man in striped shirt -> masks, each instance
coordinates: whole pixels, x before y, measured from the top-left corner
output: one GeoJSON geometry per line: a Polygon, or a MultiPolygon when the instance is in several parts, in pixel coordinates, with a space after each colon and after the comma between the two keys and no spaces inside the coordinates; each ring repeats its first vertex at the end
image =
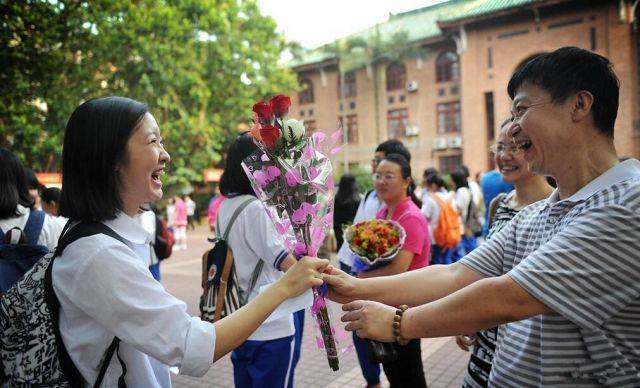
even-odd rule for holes
{"type": "Polygon", "coordinates": [[[634,159],[619,163],[613,142],[613,131],[618,105],[618,80],[606,58],[579,48],[563,48],[535,58],[517,71],[509,82],[508,91],[512,101],[513,124],[509,131],[531,168],[537,173],[554,176],[559,188],[547,199],[525,208],[498,234],[457,263],[449,266],[434,266],[391,277],[361,280],[352,278],[336,270],[325,278],[330,285],[332,298],[345,303],[347,329],[355,330],[359,336],[394,341],[392,325],[398,304],[414,305],[401,316],[400,335],[405,338],[435,337],[469,333],[501,324],[490,385],[520,387],[555,386],[640,386],[640,162],[634,159]],[[353,299],[376,300],[380,303],[353,299]]]}

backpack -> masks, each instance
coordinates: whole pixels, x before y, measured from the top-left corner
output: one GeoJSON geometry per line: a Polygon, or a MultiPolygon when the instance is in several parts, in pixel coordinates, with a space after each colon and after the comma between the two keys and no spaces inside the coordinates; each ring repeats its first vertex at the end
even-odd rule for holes
{"type": "Polygon", "coordinates": [[[172,253],[172,249],[175,241],[173,233],[169,228],[165,220],[156,214],[156,225],[155,240],[153,246],[156,255],[159,261],[165,260],[170,257],[172,253]]]}
{"type": "Polygon", "coordinates": [[[435,244],[444,249],[451,249],[456,247],[460,241],[461,236],[460,227],[460,218],[458,213],[452,204],[450,200],[445,201],[441,197],[434,193],[430,195],[438,204],[440,208],[440,213],[436,227],[433,234],[434,236],[435,244]]]}
{"type": "Polygon", "coordinates": [[[45,213],[41,211],[31,211],[23,231],[19,228],[13,228],[5,233],[0,229],[0,296],[6,292],[41,258],[47,254],[49,250],[46,246],[38,245],[38,240],[45,221],[45,213]]]}
{"type": "Polygon", "coordinates": [[[483,227],[480,220],[481,218],[480,213],[476,204],[471,195],[467,211],[467,216],[465,220],[464,225],[465,235],[470,236],[481,236],[483,227]]]}
{"type": "MultiPolygon", "coordinates": [[[[71,359],[62,341],[59,326],[59,313],[60,305],[52,285],[52,269],[54,261],[68,245],[78,239],[100,233],[108,235],[124,243],[123,239],[112,230],[101,223],[81,223],[71,228],[68,233],[64,233],[69,227],[70,221],[65,228],[55,251],[44,256],[12,287],[0,299],[0,358],[1,362],[0,375],[0,386],[17,387],[82,387],[83,379],[71,359]]],[[[100,386],[113,355],[118,351],[120,341],[116,336],[105,352],[94,387],[100,386]]],[[[118,355],[123,372],[118,385],[124,387],[124,378],[126,367],[118,355]]]]}
{"type": "MultiPolygon", "coordinates": [[[[214,322],[234,312],[246,304],[248,297],[253,290],[263,267],[264,262],[260,260],[252,273],[248,292],[243,293],[239,286],[232,251],[228,245],[227,240],[232,226],[239,215],[255,198],[250,198],[239,205],[234,212],[222,236],[213,239],[214,247],[203,254],[202,259],[202,281],[203,293],[200,299],[200,311],[202,319],[210,322],[214,322]]],[[[216,230],[219,234],[220,229],[218,216],[216,230]]]]}

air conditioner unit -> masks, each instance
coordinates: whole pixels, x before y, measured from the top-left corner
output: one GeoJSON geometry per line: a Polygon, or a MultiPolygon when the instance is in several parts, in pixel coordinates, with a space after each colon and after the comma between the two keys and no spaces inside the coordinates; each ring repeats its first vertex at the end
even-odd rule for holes
{"type": "Polygon", "coordinates": [[[454,137],[450,137],[448,140],[448,144],[449,148],[461,148],[462,146],[462,137],[458,136],[454,137]]]}
{"type": "Polygon", "coordinates": [[[433,140],[433,143],[432,148],[435,150],[442,150],[447,148],[447,139],[445,138],[437,138],[433,140]]]}
{"type": "Polygon", "coordinates": [[[407,91],[410,92],[414,92],[418,90],[418,82],[414,80],[412,81],[407,82],[407,91]]]}
{"type": "Polygon", "coordinates": [[[420,127],[417,125],[407,125],[405,128],[405,136],[415,136],[419,135],[420,131],[420,127]]]}

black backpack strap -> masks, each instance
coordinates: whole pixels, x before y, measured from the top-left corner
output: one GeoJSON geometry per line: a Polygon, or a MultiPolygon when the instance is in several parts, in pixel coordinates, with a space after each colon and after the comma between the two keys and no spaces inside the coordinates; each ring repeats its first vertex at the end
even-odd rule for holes
{"type": "MultiPolygon", "coordinates": [[[[81,375],[73,362],[64,345],[61,335],[59,325],[59,316],[60,304],[53,288],[52,279],[52,273],[53,263],[56,257],[60,256],[64,250],[68,245],[81,238],[91,236],[97,234],[105,234],[125,244],[125,240],[110,228],[99,222],[80,222],[72,226],[73,222],[69,220],[66,225],[60,238],[53,257],[50,262],[45,274],[44,284],[45,290],[45,301],[50,310],[55,332],[56,339],[58,346],[58,355],[61,362],[61,366],[65,374],[72,384],[72,386],[81,386],[83,381],[81,375]]],[[[94,386],[98,387],[101,382],[113,356],[114,351],[118,351],[120,340],[116,336],[107,350],[100,366],[100,373],[94,386]]],[[[119,379],[119,388],[124,388],[124,377],[126,373],[126,367],[118,355],[119,360],[121,364],[123,372],[119,379]]]]}
{"type": "Polygon", "coordinates": [[[126,388],[126,384],[124,380],[127,370],[126,365],[122,359],[119,354],[120,339],[116,336],[107,349],[103,358],[101,368],[95,382],[93,386],[95,388],[99,388],[103,380],[109,365],[109,363],[115,353],[122,368],[123,372],[118,381],[118,388],[126,388]]]}
{"type": "Polygon", "coordinates": [[[36,210],[31,210],[26,223],[25,227],[23,231],[27,238],[28,245],[37,245],[39,237],[41,233],[44,223],[46,214],[42,211],[36,210]]]}
{"type": "Polygon", "coordinates": [[[365,195],[363,202],[363,204],[366,203],[366,202],[370,196],[374,191],[374,189],[370,189],[365,195]]]}

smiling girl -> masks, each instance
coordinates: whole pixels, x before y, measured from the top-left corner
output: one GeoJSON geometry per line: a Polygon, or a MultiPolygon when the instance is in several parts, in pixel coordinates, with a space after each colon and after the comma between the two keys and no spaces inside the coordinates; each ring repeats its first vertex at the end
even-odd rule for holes
{"type": "Polygon", "coordinates": [[[305,258],[295,264],[271,287],[235,313],[212,324],[186,314],[186,304],[166,292],[160,283],[154,280],[145,263],[151,236],[135,221],[142,205],[159,200],[163,195],[161,177],[171,159],[165,149],[157,122],[144,103],[121,97],[106,97],[87,101],[72,113],[66,128],[63,151],[63,182],[60,213],[71,220],[71,230],[85,226],[78,221],[103,223],[114,235],[96,234],[78,239],[68,245],[53,264],[52,277],[53,288],[60,303],[59,320],[60,336],[73,364],[81,375],[84,387],[93,386],[98,377],[105,350],[119,338],[116,356],[111,358],[102,386],[155,387],[170,387],[169,366],[177,366],[182,374],[202,377],[212,363],[242,343],[268,316],[283,301],[321,283],[319,272],[329,263],[325,260],[305,258]]]}

